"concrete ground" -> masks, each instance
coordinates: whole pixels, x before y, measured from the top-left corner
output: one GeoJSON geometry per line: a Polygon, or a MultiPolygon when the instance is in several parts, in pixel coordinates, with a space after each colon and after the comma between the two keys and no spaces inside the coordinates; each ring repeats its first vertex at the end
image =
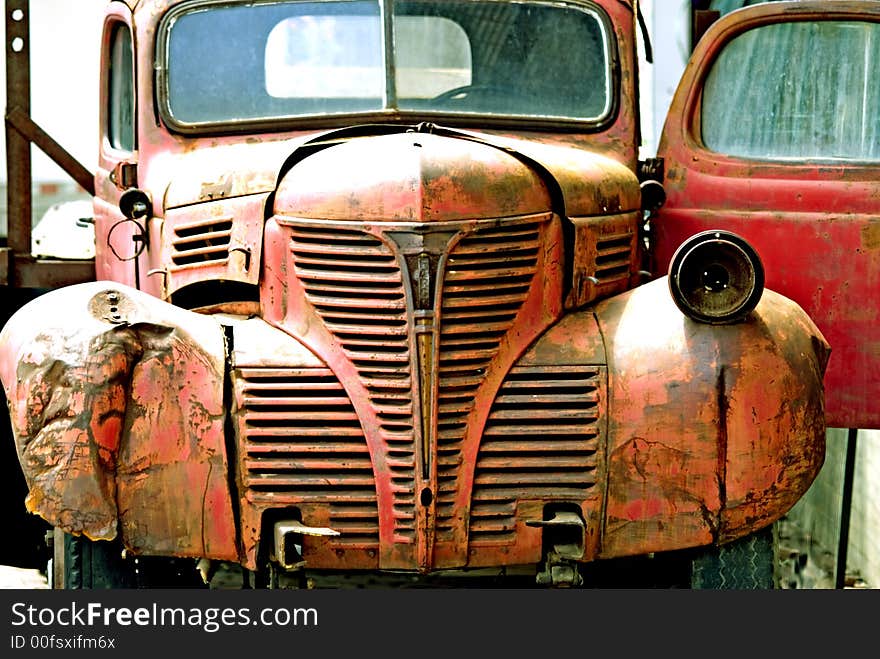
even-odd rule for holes
{"type": "Polygon", "coordinates": [[[49,587],[46,577],[39,571],[35,569],[27,569],[8,566],[0,566],[0,589],[48,589],[49,587]]]}

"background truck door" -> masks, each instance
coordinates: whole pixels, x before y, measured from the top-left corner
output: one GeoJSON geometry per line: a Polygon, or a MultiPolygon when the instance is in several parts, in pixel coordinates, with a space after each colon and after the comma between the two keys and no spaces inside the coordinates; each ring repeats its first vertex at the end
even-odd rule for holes
{"type": "Polygon", "coordinates": [[[731,12],[712,25],[696,46],[673,100],[656,155],[664,159],[667,202],[651,224],[656,250],[655,275],[665,274],[674,251],[685,238],[704,229],[724,228],[740,234],[756,248],[765,266],[767,287],[797,301],[812,318],[831,345],[832,352],[825,378],[827,426],[850,428],[880,428],[880,126],[880,2],[771,2],[731,12]]]}

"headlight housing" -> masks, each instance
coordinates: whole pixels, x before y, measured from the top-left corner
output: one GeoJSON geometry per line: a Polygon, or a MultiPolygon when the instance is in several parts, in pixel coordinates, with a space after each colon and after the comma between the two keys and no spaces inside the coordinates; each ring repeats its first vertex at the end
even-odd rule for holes
{"type": "Polygon", "coordinates": [[[728,324],[740,321],[754,309],[760,300],[764,289],[764,272],[762,263],[755,249],[739,235],[723,230],[709,230],[694,235],[679,246],[671,260],[668,279],[671,294],[678,308],[688,317],[699,322],[713,324],[728,324]]]}

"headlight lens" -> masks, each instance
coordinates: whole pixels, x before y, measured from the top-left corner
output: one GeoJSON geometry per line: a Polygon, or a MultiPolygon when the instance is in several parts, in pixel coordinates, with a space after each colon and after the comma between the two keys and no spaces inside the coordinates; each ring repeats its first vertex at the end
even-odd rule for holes
{"type": "Polygon", "coordinates": [[[669,270],[669,286],[674,301],[682,312],[695,321],[713,324],[727,324],[740,321],[755,308],[760,300],[764,287],[764,270],[757,252],[741,237],[731,232],[722,230],[710,230],[694,235],[683,243],[674,253],[669,270]]]}

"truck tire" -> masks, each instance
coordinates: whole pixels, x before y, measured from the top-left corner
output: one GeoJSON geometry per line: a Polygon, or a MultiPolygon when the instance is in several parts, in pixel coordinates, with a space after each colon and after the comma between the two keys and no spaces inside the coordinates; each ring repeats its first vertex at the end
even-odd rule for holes
{"type": "Polygon", "coordinates": [[[752,534],[723,545],[709,547],[699,551],[691,561],[691,589],[702,589],[770,590],[776,587],[775,565],[776,560],[774,527],[772,525],[752,534]]]}
{"type": "Polygon", "coordinates": [[[136,587],[137,583],[133,561],[123,557],[122,546],[119,541],[93,541],[83,536],[75,536],[56,530],[53,548],[53,589],[122,589],[136,587]]]}
{"type": "Polygon", "coordinates": [[[118,539],[111,541],[92,541],[85,537],[67,534],[56,528],[54,532],[52,582],[53,589],[116,589],[181,588],[196,589],[207,587],[196,568],[196,563],[193,559],[165,557],[133,557],[124,555],[122,542],[118,539]]]}

